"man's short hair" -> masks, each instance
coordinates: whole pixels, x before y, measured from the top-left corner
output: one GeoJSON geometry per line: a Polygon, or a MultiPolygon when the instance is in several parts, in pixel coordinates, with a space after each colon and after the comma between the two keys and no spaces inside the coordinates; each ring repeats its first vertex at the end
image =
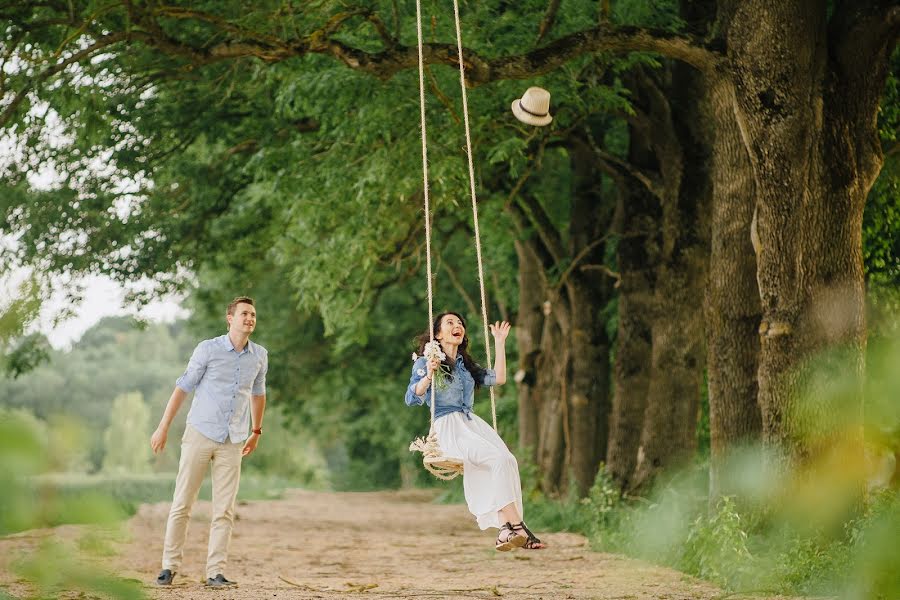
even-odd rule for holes
{"type": "Polygon", "coordinates": [[[245,296],[240,296],[235,298],[228,304],[226,312],[227,315],[233,315],[237,304],[241,303],[245,303],[253,306],[254,302],[252,298],[245,296]]]}

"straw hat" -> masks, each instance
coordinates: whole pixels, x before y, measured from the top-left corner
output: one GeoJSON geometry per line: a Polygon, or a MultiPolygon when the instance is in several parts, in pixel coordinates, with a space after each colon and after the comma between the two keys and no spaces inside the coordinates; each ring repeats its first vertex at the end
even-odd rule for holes
{"type": "Polygon", "coordinates": [[[545,89],[538,87],[530,87],[525,92],[521,99],[514,100],[512,104],[512,111],[517,119],[525,123],[537,126],[543,126],[547,125],[552,121],[552,117],[549,113],[550,97],[550,93],[545,89]]]}

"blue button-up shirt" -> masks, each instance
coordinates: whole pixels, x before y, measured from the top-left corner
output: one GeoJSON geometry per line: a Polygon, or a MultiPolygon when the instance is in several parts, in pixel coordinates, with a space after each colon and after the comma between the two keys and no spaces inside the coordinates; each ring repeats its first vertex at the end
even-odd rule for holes
{"type": "Polygon", "coordinates": [[[265,348],[248,340],[246,347],[240,352],[235,350],[227,334],[201,342],[195,349],[184,374],[176,380],[176,386],[188,393],[194,392],[193,402],[187,417],[187,423],[208,438],[221,443],[229,439],[234,443],[246,440],[249,436],[251,395],[260,396],[265,394],[265,381],[268,363],[267,352],[265,348]]]}
{"type": "MultiPolygon", "coordinates": [[[[461,355],[458,354],[452,374],[452,380],[447,377],[447,386],[441,390],[439,386],[435,386],[435,419],[453,412],[463,412],[468,418],[472,410],[474,399],[475,380],[466,368],[461,355]]],[[[435,385],[433,380],[422,396],[417,396],[414,389],[418,383],[427,373],[426,361],[425,357],[419,357],[414,363],[409,385],[406,392],[405,401],[409,406],[426,404],[431,407],[431,385],[435,385]]],[[[496,385],[496,372],[492,369],[486,369],[482,385],[489,386],[496,385]]]]}

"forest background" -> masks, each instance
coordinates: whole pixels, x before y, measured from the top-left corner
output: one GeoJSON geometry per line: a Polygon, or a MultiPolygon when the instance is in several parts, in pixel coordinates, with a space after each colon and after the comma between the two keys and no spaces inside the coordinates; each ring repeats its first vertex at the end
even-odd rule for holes
{"type": "MultiPolygon", "coordinates": [[[[574,2],[462,3],[461,16],[489,315],[515,323],[511,363],[516,380],[498,395],[499,429],[525,465],[527,491],[544,526],[585,530],[600,547],[647,556],[731,587],[886,597],[900,588],[889,533],[900,521],[894,471],[900,440],[895,364],[900,182],[898,166],[900,8],[894,2],[719,0],[574,2]],[[539,130],[512,119],[508,106],[531,84],[551,90],[554,125],[539,130]]],[[[0,123],[9,152],[2,169],[4,273],[29,274],[0,317],[8,378],[0,384],[0,402],[45,443],[44,471],[94,474],[94,480],[51,476],[53,486],[91,487],[105,477],[163,481],[175,466],[175,452],[151,459],[144,443],[195,341],[223,332],[223,306],[237,293],[258,299],[258,341],[270,350],[268,435],[249,470],[298,485],[367,489],[432,484],[407,445],[427,430],[427,415],[401,405],[415,335],[428,326],[414,1],[323,2],[283,2],[5,2],[0,123]],[[136,303],[175,290],[187,295],[188,321],[136,329],[129,319],[104,319],[68,351],[54,351],[30,327],[52,286],[71,285],[85,274],[104,274],[126,285],[136,303]],[[35,186],[35,175],[48,169],[57,175],[51,186],[35,186]]],[[[482,336],[452,3],[424,1],[425,73],[437,308],[463,311],[474,343],[482,336]]],[[[151,482],[123,500],[126,508],[166,487],[151,482]]]]}

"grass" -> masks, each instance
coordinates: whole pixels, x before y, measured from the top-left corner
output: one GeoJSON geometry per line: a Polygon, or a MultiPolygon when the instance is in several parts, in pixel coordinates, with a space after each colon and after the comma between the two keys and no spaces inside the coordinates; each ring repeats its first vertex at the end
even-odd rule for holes
{"type": "MultiPolygon", "coordinates": [[[[810,517],[801,522],[793,521],[770,506],[764,510],[740,508],[732,497],[724,497],[710,510],[707,497],[706,465],[700,463],[667,479],[643,499],[623,498],[603,469],[586,497],[550,498],[538,492],[527,466],[522,469],[526,519],[534,532],[575,532],[587,536],[594,550],[617,553],[669,567],[716,584],[730,593],[753,592],[769,595],[827,596],[851,600],[894,600],[900,597],[900,554],[896,550],[900,521],[900,495],[893,489],[871,496],[865,509],[834,527],[826,527],[810,517]]],[[[448,483],[436,502],[447,503],[465,502],[460,479],[448,483]]]]}

